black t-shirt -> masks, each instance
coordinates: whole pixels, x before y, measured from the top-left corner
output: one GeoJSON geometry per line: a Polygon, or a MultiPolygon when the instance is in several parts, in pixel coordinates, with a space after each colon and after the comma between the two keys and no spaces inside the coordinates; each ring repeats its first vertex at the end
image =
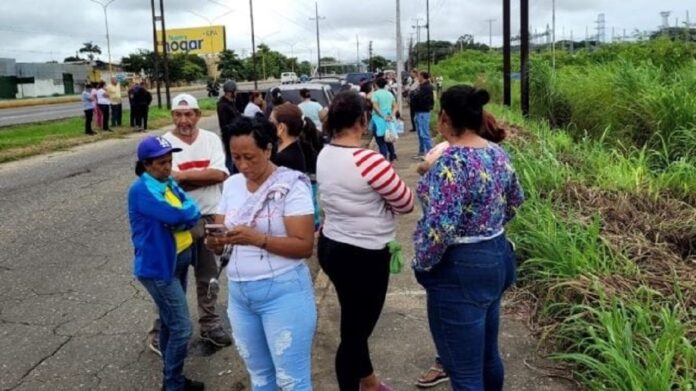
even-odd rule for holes
{"type": "Polygon", "coordinates": [[[306,160],[302,149],[298,140],[281,151],[276,153],[271,160],[275,165],[285,167],[305,173],[307,173],[306,160]]]}

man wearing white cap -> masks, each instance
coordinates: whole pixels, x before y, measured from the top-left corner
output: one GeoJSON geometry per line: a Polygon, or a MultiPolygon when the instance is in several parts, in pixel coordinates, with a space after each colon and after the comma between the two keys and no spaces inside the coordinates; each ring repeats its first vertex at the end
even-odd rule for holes
{"type": "MultiPolygon", "coordinates": [[[[201,211],[202,217],[196,226],[191,231],[194,241],[193,261],[195,269],[196,288],[201,338],[219,347],[231,345],[231,338],[221,327],[220,317],[216,310],[217,294],[208,288],[210,279],[217,276],[218,269],[214,255],[204,244],[204,224],[213,222],[213,216],[220,200],[222,183],[228,177],[229,173],[225,165],[225,156],[220,138],[212,132],[198,128],[197,124],[201,117],[201,112],[196,98],[188,94],[180,94],[173,98],[171,111],[175,128],[162,136],[171,143],[174,148],[180,148],[181,152],[173,155],[172,168],[172,175],[177,182],[197,203],[201,211]]],[[[149,348],[160,354],[157,325],[155,326],[148,339],[149,348]]]]}

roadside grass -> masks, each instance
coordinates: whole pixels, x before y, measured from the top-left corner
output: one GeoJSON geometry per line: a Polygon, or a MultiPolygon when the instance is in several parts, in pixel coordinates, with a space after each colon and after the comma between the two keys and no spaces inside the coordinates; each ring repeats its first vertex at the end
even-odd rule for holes
{"type": "MultiPolygon", "coordinates": [[[[75,146],[107,139],[123,137],[133,132],[127,123],[131,111],[125,110],[122,116],[125,126],[113,128],[114,132],[105,132],[94,129],[98,134],[94,136],[88,136],[84,134],[84,118],[80,117],[36,123],[9,126],[0,128],[0,163],[11,161],[40,154],[61,150],[75,146]]],[[[160,108],[151,105],[149,112],[148,128],[155,129],[171,124],[171,116],[166,107],[160,108]]],[[[198,101],[204,115],[212,115],[216,100],[207,98],[198,101]]]]}
{"type": "Polygon", "coordinates": [[[504,145],[510,151],[527,199],[507,229],[517,245],[520,261],[518,289],[528,292],[536,303],[532,323],[546,345],[556,352],[550,357],[566,363],[580,381],[590,389],[633,390],[696,390],[696,349],[696,213],[694,202],[696,167],[685,159],[670,162],[666,166],[653,164],[660,152],[644,148],[625,148],[594,137],[577,138],[562,130],[553,129],[544,121],[528,120],[499,106],[491,106],[490,110],[504,123],[510,136],[504,145]]]}

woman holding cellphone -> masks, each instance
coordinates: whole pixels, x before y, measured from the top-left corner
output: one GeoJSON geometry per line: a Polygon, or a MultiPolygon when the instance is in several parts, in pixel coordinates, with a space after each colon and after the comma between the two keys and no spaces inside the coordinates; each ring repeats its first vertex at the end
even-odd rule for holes
{"type": "Polygon", "coordinates": [[[302,173],[274,165],[270,159],[277,137],[276,128],[265,119],[242,118],[236,120],[230,127],[230,148],[233,160],[240,173],[226,179],[215,223],[225,225],[226,231],[212,232],[209,227],[206,244],[220,255],[224,248],[230,257],[227,273],[229,284],[228,312],[236,345],[250,375],[253,391],[267,391],[280,389],[311,390],[311,347],[316,325],[316,311],[312,282],[305,259],[313,253],[314,232],[312,195],[309,179],[302,173]]]}

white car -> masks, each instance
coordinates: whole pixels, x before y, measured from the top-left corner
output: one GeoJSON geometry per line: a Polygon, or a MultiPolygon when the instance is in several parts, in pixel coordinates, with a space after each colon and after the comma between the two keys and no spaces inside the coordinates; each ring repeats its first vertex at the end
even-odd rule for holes
{"type": "Polygon", "coordinates": [[[280,80],[281,84],[292,84],[297,83],[299,79],[295,72],[282,72],[280,80]]]}

